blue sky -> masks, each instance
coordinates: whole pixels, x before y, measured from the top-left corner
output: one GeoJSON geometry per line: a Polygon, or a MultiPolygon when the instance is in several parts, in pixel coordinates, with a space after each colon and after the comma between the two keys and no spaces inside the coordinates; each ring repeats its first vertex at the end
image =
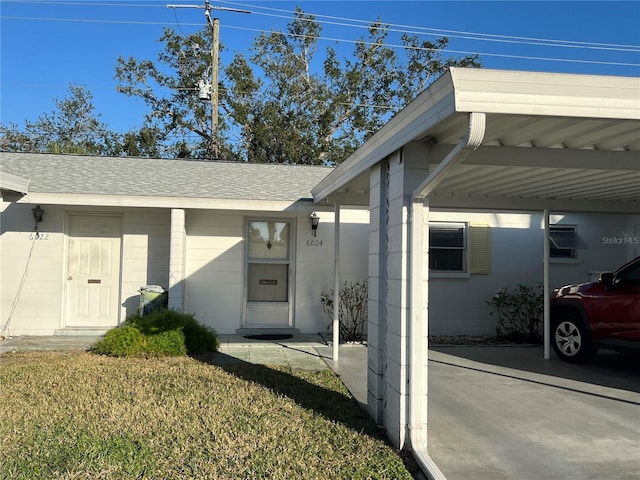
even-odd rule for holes
{"type": "MultiPolygon", "coordinates": [[[[220,20],[221,40],[228,51],[220,53],[223,64],[229,61],[233,51],[248,51],[252,41],[261,31],[284,30],[297,4],[323,24],[321,51],[330,45],[347,55],[352,50],[354,41],[366,35],[365,25],[379,17],[395,29],[415,32],[430,40],[446,35],[450,40],[450,52],[455,56],[479,52],[485,68],[626,76],[640,76],[640,1],[571,1],[567,2],[517,1],[320,1],[268,1],[250,0],[210,2],[215,6],[251,10],[251,14],[220,11],[213,12],[220,20]],[[570,47],[550,46],[557,41],[572,42],[570,47]]],[[[1,33],[0,120],[3,124],[14,123],[21,127],[26,119],[35,121],[40,114],[53,111],[53,99],[67,97],[69,83],[85,86],[94,96],[95,113],[114,130],[123,132],[140,126],[146,109],[140,102],[115,92],[114,69],[117,57],[155,60],[162,46],[158,41],[165,26],[189,35],[205,26],[204,10],[195,8],[170,9],[167,5],[204,5],[204,0],[131,1],[121,0],[0,0],[1,33]]],[[[392,33],[388,43],[399,43],[399,33],[392,33]]]]}

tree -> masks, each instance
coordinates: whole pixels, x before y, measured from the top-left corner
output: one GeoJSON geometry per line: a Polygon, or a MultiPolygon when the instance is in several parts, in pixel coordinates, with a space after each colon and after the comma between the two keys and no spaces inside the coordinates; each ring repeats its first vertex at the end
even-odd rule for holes
{"type": "Polygon", "coordinates": [[[120,149],[117,137],[105,124],[99,121],[99,115],[94,114],[94,106],[92,102],[92,95],[84,86],[69,84],[69,97],[53,99],[55,108],[52,112],[43,114],[34,122],[26,120],[24,131],[19,131],[14,124],[2,127],[0,143],[3,150],[11,151],[88,154],[113,154],[120,149]]]}
{"type": "Polygon", "coordinates": [[[306,15],[299,7],[286,33],[276,32],[261,35],[255,40],[250,60],[259,72],[255,71],[243,54],[239,53],[225,70],[227,80],[222,90],[228,115],[239,125],[245,154],[249,161],[270,162],[291,162],[317,164],[335,164],[343,160],[450,66],[481,66],[477,55],[460,58],[444,58],[443,53],[449,41],[444,37],[433,43],[418,40],[416,36],[402,35],[405,58],[400,58],[394,49],[386,45],[389,27],[378,20],[369,27],[368,37],[357,42],[352,56],[340,60],[335,49],[328,48],[321,73],[311,73],[321,28],[312,15],[306,15]]]}
{"type": "Polygon", "coordinates": [[[117,58],[115,78],[120,82],[116,90],[128,96],[141,98],[150,109],[145,118],[145,129],[153,131],[157,142],[162,144],[165,152],[163,156],[207,158],[211,138],[210,127],[210,113],[207,109],[208,105],[198,101],[194,85],[206,75],[210,60],[211,39],[204,31],[184,37],[176,34],[172,29],[166,29],[160,41],[166,44],[158,57],[158,63],[147,60],[138,61],[132,57],[125,59],[121,57],[117,58]],[[180,140],[171,141],[172,137],[180,140]]]}
{"type": "Polygon", "coordinates": [[[144,127],[137,131],[132,131],[125,133],[122,137],[119,155],[141,157],[157,158],[162,156],[160,150],[161,146],[159,140],[162,136],[160,132],[156,129],[148,127],[144,127]]]}
{"type": "MultiPolygon", "coordinates": [[[[255,40],[249,57],[237,52],[222,71],[217,91],[220,105],[219,136],[220,158],[254,162],[322,164],[338,164],[450,66],[481,66],[477,54],[461,58],[445,58],[446,37],[432,42],[421,41],[415,36],[403,35],[401,40],[404,47],[402,56],[386,44],[389,28],[379,20],[371,24],[367,37],[357,42],[351,56],[340,59],[335,49],[327,48],[321,70],[313,71],[322,26],[298,7],[293,19],[284,32],[275,31],[261,34],[255,40]]],[[[209,103],[198,102],[195,85],[207,76],[210,63],[211,38],[208,27],[194,35],[181,36],[166,28],[161,40],[165,45],[157,61],[118,58],[115,77],[121,82],[117,90],[127,95],[142,98],[149,108],[145,121],[147,127],[155,129],[166,150],[176,155],[207,158],[211,132],[209,103]]]]}

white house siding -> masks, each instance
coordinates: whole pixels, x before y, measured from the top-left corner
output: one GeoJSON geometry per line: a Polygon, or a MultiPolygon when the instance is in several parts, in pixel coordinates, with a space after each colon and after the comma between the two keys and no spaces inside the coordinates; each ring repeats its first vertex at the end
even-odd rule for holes
{"type": "MultiPolygon", "coordinates": [[[[69,212],[118,214],[122,216],[121,308],[120,322],[139,307],[139,287],[150,284],[169,286],[170,209],[42,206],[45,210],[44,221],[39,224],[40,239],[32,240],[35,231],[31,204],[3,201],[1,214],[0,259],[0,312],[4,335],[50,335],[64,328],[65,294],[66,224],[69,212]]],[[[318,210],[320,224],[316,237],[312,237],[308,212],[270,212],[186,210],[187,242],[184,310],[222,333],[234,333],[241,327],[244,296],[244,232],[246,217],[295,218],[296,232],[294,326],[304,333],[327,332],[328,321],[321,309],[320,294],[333,288],[334,248],[333,211],[318,210]]],[[[542,213],[455,212],[431,210],[430,221],[437,221],[488,224],[490,229],[491,271],[489,275],[473,274],[455,277],[431,274],[429,293],[430,334],[492,334],[497,320],[490,316],[486,302],[500,289],[521,283],[533,285],[542,280],[542,213]]],[[[366,210],[341,209],[341,281],[362,281],[369,267],[370,320],[369,343],[371,364],[369,375],[382,378],[383,373],[372,368],[375,359],[387,351],[389,372],[400,372],[404,348],[402,324],[388,328],[387,338],[380,338],[386,327],[381,295],[389,295],[387,306],[401,316],[405,308],[403,288],[404,268],[391,257],[400,254],[404,235],[396,218],[400,213],[400,197],[392,201],[394,221],[389,239],[388,285],[381,285],[382,271],[379,263],[381,210],[379,202],[371,202],[371,218],[366,210]]],[[[599,272],[609,270],[640,254],[640,215],[572,214],[563,215],[552,212],[551,222],[576,226],[579,235],[590,248],[579,251],[576,260],[552,261],[551,282],[554,286],[593,279],[599,272]]],[[[370,394],[372,405],[379,399],[384,384],[381,380],[370,394]]],[[[390,181],[401,182],[401,178],[392,176],[390,181]]],[[[372,199],[378,186],[372,184],[372,199]]],[[[380,424],[383,418],[374,414],[380,424]]]]}
{"type": "Polygon", "coordinates": [[[593,214],[588,215],[568,214],[566,215],[551,215],[551,223],[575,225],[578,233],[590,248],[578,251],[578,258],[574,261],[568,261],[564,262],[556,260],[552,265],[551,272],[551,283],[556,287],[571,283],[590,281],[597,278],[599,272],[608,271],[640,255],[640,232],[635,231],[640,222],[640,215],[627,215],[593,214]]]}
{"type": "MultiPolygon", "coordinates": [[[[431,273],[429,293],[429,334],[442,335],[458,335],[465,334],[478,335],[495,333],[496,318],[489,315],[489,308],[486,302],[502,288],[511,288],[518,284],[535,285],[542,282],[543,268],[543,213],[482,213],[431,211],[430,221],[470,223],[475,222],[490,225],[491,271],[489,275],[472,274],[466,275],[431,273]]],[[[597,272],[610,270],[634,257],[635,245],[638,241],[633,226],[639,222],[640,216],[593,214],[571,214],[563,215],[551,213],[551,224],[575,225],[577,232],[589,248],[578,250],[576,259],[565,260],[551,259],[551,283],[555,288],[569,283],[587,282],[597,277],[597,272]]]]}
{"type": "Polygon", "coordinates": [[[126,316],[136,311],[139,305],[139,287],[149,284],[167,285],[168,278],[169,224],[167,210],[135,209],[122,211],[107,209],[77,207],[69,210],[61,206],[41,205],[45,212],[43,222],[38,225],[40,236],[38,240],[31,240],[35,232],[31,209],[34,205],[18,203],[3,203],[2,218],[2,233],[0,237],[1,281],[1,311],[2,325],[8,324],[4,335],[51,335],[64,329],[66,253],[66,226],[69,212],[86,214],[97,213],[108,213],[122,216],[122,235],[120,304],[122,305],[119,321],[123,321],[126,316]]]}
{"type": "MultiPolygon", "coordinates": [[[[335,241],[334,212],[318,211],[320,222],[315,238],[311,232],[309,215],[298,218],[297,225],[296,281],[295,286],[296,297],[295,310],[295,327],[302,332],[309,333],[327,332],[330,321],[322,311],[321,296],[323,292],[334,290],[334,247],[335,241]]],[[[361,282],[367,278],[367,258],[369,223],[368,210],[341,209],[340,216],[340,283],[342,287],[345,282],[361,282]]]]}
{"type": "Polygon", "coordinates": [[[371,204],[371,215],[368,257],[370,290],[369,296],[370,334],[368,350],[368,410],[377,423],[384,425],[391,441],[397,446],[403,445],[405,441],[406,410],[404,406],[407,399],[407,349],[408,283],[406,255],[408,244],[407,218],[409,197],[404,194],[405,177],[402,163],[395,154],[388,161],[373,169],[370,176],[371,186],[370,196],[371,204]]]}
{"type": "Polygon", "coordinates": [[[159,285],[167,289],[169,278],[169,248],[170,226],[170,212],[165,209],[136,209],[123,212],[122,265],[121,269],[122,281],[122,300],[123,310],[121,316],[122,321],[127,316],[136,312],[140,302],[139,288],[146,285],[159,285]]]}
{"type": "Polygon", "coordinates": [[[31,210],[33,205],[2,202],[0,246],[0,293],[1,297],[0,314],[0,324],[3,336],[20,334],[39,335],[51,334],[61,326],[61,319],[63,291],[63,259],[64,243],[63,227],[65,215],[62,209],[44,206],[45,212],[43,221],[39,225],[40,239],[35,239],[34,221],[31,210]]]}
{"type": "Polygon", "coordinates": [[[186,218],[187,229],[185,279],[185,312],[194,314],[199,321],[214,328],[220,333],[234,333],[241,325],[242,305],[244,288],[243,284],[244,254],[243,246],[244,224],[244,217],[242,213],[230,213],[200,210],[188,210],[186,218]]]}
{"type": "MultiPolygon", "coordinates": [[[[292,219],[296,228],[295,237],[296,246],[294,270],[295,274],[294,327],[303,333],[326,332],[327,320],[322,312],[320,298],[323,291],[331,289],[333,285],[333,231],[333,212],[319,212],[320,222],[316,237],[312,236],[308,212],[294,215],[290,213],[191,211],[187,215],[187,253],[185,283],[185,312],[194,313],[198,320],[214,328],[221,334],[232,334],[242,327],[242,313],[244,298],[244,280],[245,258],[244,246],[245,224],[247,218],[292,219]]],[[[368,213],[364,210],[357,211],[349,210],[341,215],[341,246],[345,261],[341,266],[342,280],[359,281],[366,278],[366,246],[368,231],[368,213]]]]}
{"type": "Polygon", "coordinates": [[[384,342],[385,338],[386,310],[385,306],[386,290],[386,278],[384,272],[384,267],[386,259],[386,225],[387,211],[384,197],[386,190],[387,174],[387,163],[383,162],[375,165],[370,172],[370,229],[368,259],[369,267],[369,277],[368,336],[367,375],[368,379],[367,408],[369,413],[379,426],[384,424],[384,406],[383,402],[384,394],[384,372],[383,368],[385,353],[384,342]]]}

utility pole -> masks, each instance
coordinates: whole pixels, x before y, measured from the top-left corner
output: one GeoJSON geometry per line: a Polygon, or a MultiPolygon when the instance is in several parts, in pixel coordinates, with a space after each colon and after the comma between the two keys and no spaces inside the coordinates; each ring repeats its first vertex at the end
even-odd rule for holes
{"type": "Polygon", "coordinates": [[[218,159],[219,155],[218,134],[218,121],[219,107],[218,80],[219,58],[219,18],[211,19],[208,1],[206,1],[206,15],[212,29],[211,72],[211,83],[212,87],[211,98],[211,145],[212,159],[218,159]]]}
{"type": "Polygon", "coordinates": [[[211,28],[212,38],[211,61],[211,75],[210,84],[199,82],[199,98],[205,100],[209,99],[211,104],[211,138],[210,144],[211,160],[217,159],[219,154],[218,129],[219,119],[219,91],[218,84],[219,62],[219,19],[211,16],[212,9],[251,14],[251,11],[214,6],[209,5],[209,0],[205,0],[204,7],[197,5],[167,5],[167,8],[204,8],[207,22],[211,28]]]}

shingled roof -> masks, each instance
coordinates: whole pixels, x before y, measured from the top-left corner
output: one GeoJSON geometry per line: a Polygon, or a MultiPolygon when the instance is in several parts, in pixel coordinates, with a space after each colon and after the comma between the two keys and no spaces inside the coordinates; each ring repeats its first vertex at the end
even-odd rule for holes
{"type": "Polygon", "coordinates": [[[19,176],[29,180],[29,193],[102,195],[109,196],[167,197],[234,200],[272,200],[291,201],[308,200],[312,198],[311,191],[332,169],[327,167],[315,166],[260,164],[237,162],[212,162],[177,159],[157,159],[122,157],[106,157],[71,155],[0,152],[0,172],[19,176]]]}

